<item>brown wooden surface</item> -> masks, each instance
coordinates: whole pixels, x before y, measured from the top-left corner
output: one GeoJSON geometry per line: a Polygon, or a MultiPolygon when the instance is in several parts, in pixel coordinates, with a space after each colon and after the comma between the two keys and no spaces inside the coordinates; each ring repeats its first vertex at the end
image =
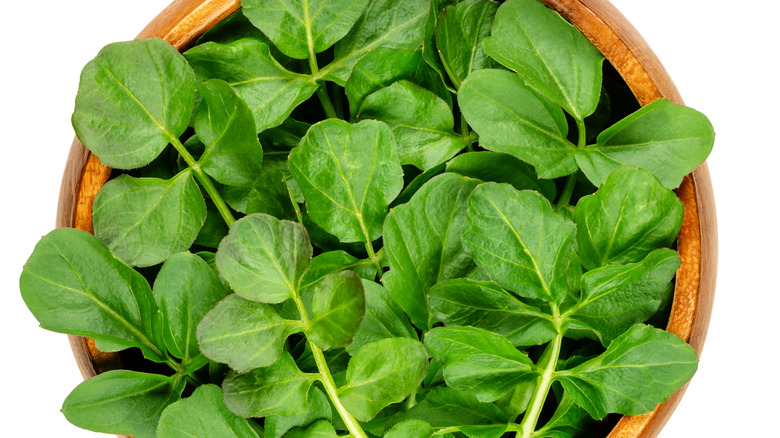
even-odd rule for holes
{"type": "MultiPolygon", "coordinates": [[[[677,241],[682,263],[678,271],[672,313],[667,329],[690,343],[699,354],[703,348],[713,304],[717,263],[717,228],[712,188],[706,162],[685,179],[677,192],[685,207],[685,219],[677,241]]],[[[681,96],[660,62],[644,40],[625,18],[607,0],[543,0],[581,30],[602,52],[621,75],[643,106],[664,96],[677,103],[683,103],[681,96]]],[[[78,140],[73,140],[61,187],[57,219],[57,227],[76,227],[91,232],[91,204],[97,192],[107,179],[111,170],[89,153],[78,140]]],[[[239,7],[239,0],[175,0],[140,33],[139,37],[162,37],[179,49],[188,47],[197,37],[239,7]]],[[[677,405],[684,392],[685,386],[654,411],[641,416],[623,416],[608,438],[649,438],[657,436],[677,405]]],[[[120,366],[117,355],[98,352],[91,341],[85,338],[71,336],[70,341],[82,375],[87,378],[105,370],[120,366]]]]}

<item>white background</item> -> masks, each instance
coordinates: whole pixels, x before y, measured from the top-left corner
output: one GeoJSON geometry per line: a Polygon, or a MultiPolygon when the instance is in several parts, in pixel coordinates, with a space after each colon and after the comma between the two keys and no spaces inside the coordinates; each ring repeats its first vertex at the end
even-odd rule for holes
{"type": "MultiPolygon", "coordinates": [[[[776,424],[780,384],[777,377],[778,351],[778,311],[780,307],[778,210],[780,143],[778,44],[780,6],[769,0],[746,2],[694,0],[612,0],[649,43],[670,73],[687,104],[709,115],[717,133],[714,152],[709,160],[717,204],[720,240],[718,285],[714,312],[699,371],[661,437],[780,437],[776,424]]],[[[167,5],[167,0],[41,0],[34,2],[4,2],[0,32],[0,124],[3,140],[3,157],[0,161],[1,214],[0,231],[5,248],[0,253],[0,322],[4,341],[1,356],[2,437],[80,437],[99,436],[71,426],[59,412],[62,401],[81,380],[65,336],[40,329],[21,301],[17,279],[37,240],[53,228],[60,180],[73,134],[69,121],[81,67],[109,42],[130,39],[167,5]]]]}

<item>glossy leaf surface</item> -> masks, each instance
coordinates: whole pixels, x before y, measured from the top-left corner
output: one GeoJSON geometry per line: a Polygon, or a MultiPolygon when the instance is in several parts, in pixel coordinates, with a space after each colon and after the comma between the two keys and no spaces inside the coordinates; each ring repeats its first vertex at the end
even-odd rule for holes
{"type": "Polygon", "coordinates": [[[258,434],[252,429],[247,420],[236,415],[228,410],[224,402],[222,389],[218,386],[212,384],[208,384],[196,388],[192,395],[169,406],[162,412],[157,429],[157,438],[178,438],[218,436],[228,438],[257,438],[258,434]]]}
{"type": "Polygon", "coordinates": [[[396,424],[385,434],[385,438],[430,438],[433,434],[433,429],[430,424],[422,420],[411,419],[396,424]]]}
{"type": "Polygon", "coordinates": [[[442,63],[453,84],[458,88],[465,78],[473,71],[493,67],[495,62],[483,51],[482,42],[490,34],[494,18],[499,4],[491,0],[467,0],[456,5],[445,8],[439,16],[436,37],[436,46],[439,52],[442,63]]]}
{"type": "Polygon", "coordinates": [[[264,423],[266,436],[270,438],[280,438],[292,429],[299,427],[305,427],[320,419],[324,419],[330,421],[333,417],[332,409],[329,400],[323,391],[316,387],[312,387],[307,396],[307,405],[306,410],[292,416],[281,416],[277,415],[266,417],[264,423]]]}
{"type": "Polygon", "coordinates": [[[446,171],[455,173],[488,182],[509,183],[519,190],[533,190],[540,193],[552,203],[556,197],[556,187],[554,181],[539,179],[536,175],[533,167],[508,154],[485,151],[479,152],[468,152],[458,155],[447,162],[446,171]]]}
{"type": "Polygon", "coordinates": [[[370,280],[361,280],[365,294],[365,303],[366,307],[365,314],[354,339],[346,348],[350,354],[354,354],[363,346],[382,339],[393,338],[406,338],[417,339],[417,335],[404,312],[394,299],[384,287],[370,280]]]}
{"type": "Polygon", "coordinates": [[[436,428],[440,428],[456,426],[469,426],[506,427],[507,419],[498,407],[491,403],[480,403],[474,395],[464,391],[457,391],[445,386],[438,386],[428,393],[425,398],[412,408],[399,416],[399,420],[406,419],[419,419],[427,422],[436,428]]]}
{"type": "Polygon", "coordinates": [[[360,277],[353,271],[341,271],[330,274],[317,283],[314,290],[311,307],[312,313],[309,326],[306,331],[307,336],[322,349],[327,350],[346,346],[351,343],[357,332],[365,312],[365,296],[360,277]]]}

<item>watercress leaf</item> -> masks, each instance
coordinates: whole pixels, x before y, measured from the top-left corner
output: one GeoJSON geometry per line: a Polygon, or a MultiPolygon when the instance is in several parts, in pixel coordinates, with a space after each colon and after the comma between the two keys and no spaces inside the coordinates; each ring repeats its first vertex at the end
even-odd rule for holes
{"type": "Polygon", "coordinates": [[[363,279],[362,283],[365,294],[365,314],[353,341],[346,348],[347,352],[354,354],[365,345],[382,339],[398,337],[417,339],[417,335],[400,306],[396,302],[384,287],[372,281],[363,279]]]}
{"type": "Polygon", "coordinates": [[[280,303],[292,297],[301,276],[309,266],[313,250],[304,227],[297,223],[281,220],[265,214],[252,214],[237,221],[231,228],[229,233],[221,243],[216,255],[216,264],[220,273],[228,282],[236,294],[248,300],[269,303],[280,303]]]}
{"type": "Polygon", "coordinates": [[[593,421],[590,416],[586,411],[575,404],[569,395],[565,394],[553,416],[542,428],[537,431],[538,435],[553,438],[575,438],[587,432],[586,426],[593,421]]]}
{"type": "Polygon", "coordinates": [[[311,125],[309,123],[298,121],[289,116],[281,125],[264,131],[259,134],[259,138],[262,144],[273,147],[279,153],[285,150],[290,149],[297,145],[308,130],[311,125]]]}
{"type": "Polygon", "coordinates": [[[318,374],[302,373],[289,353],[284,351],[280,359],[270,366],[263,368],[258,368],[244,374],[232,373],[223,381],[224,400],[229,409],[238,415],[246,418],[253,417],[262,417],[274,415],[288,416],[299,415],[307,409],[307,394],[311,386],[318,378],[318,374]]]}
{"type": "Polygon", "coordinates": [[[206,313],[228,294],[214,270],[202,259],[196,255],[186,252],[172,255],[163,265],[155,279],[153,293],[159,307],[163,323],[163,335],[166,347],[171,354],[180,359],[185,366],[200,354],[196,333],[197,326],[206,313]]]}
{"type": "Polygon", "coordinates": [[[406,80],[429,90],[442,99],[451,107],[452,103],[451,95],[437,74],[423,59],[421,50],[412,51],[397,49],[380,48],[368,52],[355,66],[345,85],[345,91],[350,103],[351,116],[355,117],[364,99],[369,95],[399,80],[406,80]]]}
{"type": "Polygon", "coordinates": [[[206,203],[206,218],[193,244],[194,245],[216,249],[224,236],[228,234],[228,228],[219,211],[211,200],[207,198],[206,203]]]}
{"type": "Polygon", "coordinates": [[[558,14],[537,0],[509,0],[499,7],[494,20],[491,36],[484,40],[484,50],[493,58],[505,66],[517,72],[530,87],[540,94],[554,101],[576,119],[582,120],[595,111],[600,97],[601,81],[601,67],[604,57],[582,33],[558,14]]]}
{"type": "Polygon", "coordinates": [[[334,426],[327,420],[317,420],[317,421],[306,427],[295,428],[286,434],[284,438],[336,438],[337,436],[334,426]]]}
{"type": "Polygon", "coordinates": [[[254,116],[257,133],[280,125],[298,105],[307,99],[314,93],[318,86],[310,76],[293,73],[281,66],[270,54],[268,45],[256,39],[246,38],[227,44],[222,44],[209,42],[192,48],[185,53],[186,58],[200,80],[216,78],[224,80],[234,88],[247,104],[254,116]]]}
{"type": "Polygon", "coordinates": [[[396,416],[393,420],[397,422],[410,419],[416,419],[425,421],[435,428],[441,428],[457,426],[489,426],[506,427],[507,418],[497,406],[491,403],[482,403],[471,393],[463,391],[457,391],[446,386],[437,386],[430,391],[423,400],[410,409],[396,416]]]}
{"type": "Polygon", "coordinates": [[[88,63],[82,71],[72,121],[73,126],[79,139],[108,166],[125,169],[137,168],[152,162],[173,139],[177,139],[188,126],[193,105],[195,76],[180,52],[158,37],[110,44],[104,47],[94,59],[88,63]]]}
{"type": "Polygon", "coordinates": [[[304,330],[301,321],[282,319],[270,305],[246,300],[234,294],[224,299],[205,315],[197,327],[197,338],[202,353],[211,360],[226,363],[239,372],[246,372],[255,368],[268,366],[276,362],[282,354],[284,342],[289,335],[304,330]]]}
{"type": "Polygon", "coordinates": [[[119,259],[99,240],[87,232],[69,228],[61,228],[52,231],[41,239],[26,263],[20,278],[20,290],[25,303],[43,328],[56,332],[89,337],[95,340],[99,349],[103,351],[112,351],[133,347],[139,347],[146,358],[158,362],[164,362],[164,345],[161,338],[161,324],[152,292],[145,278],[119,259]]]}
{"type": "Polygon", "coordinates": [[[242,0],[242,10],[245,16],[257,27],[286,55],[298,59],[305,59],[327,49],[347,34],[368,4],[368,0],[307,0],[299,1],[277,0],[242,0]]]}
{"type": "Polygon", "coordinates": [[[378,0],[371,2],[346,36],[335,44],[335,60],[320,71],[323,77],[344,86],[355,64],[372,49],[385,47],[397,49],[414,50],[422,44],[425,28],[424,24],[429,15],[429,5],[422,1],[416,0],[378,0]]]}
{"type": "Polygon", "coordinates": [[[365,310],[365,296],[360,277],[353,271],[341,271],[329,274],[316,284],[313,293],[311,308],[312,312],[310,324],[306,330],[306,335],[318,346],[325,350],[347,346],[354,338],[362,321],[365,310]]]}
{"type": "Polygon", "coordinates": [[[492,402],[502,397],[517,385],[529,380],[535,380],[539,375],[532,361],[523,353],[519,351],[504,337],[483,329],[472,327],[440,327],[430,330],[425,337],[425,346],[433,358],[444,365],[444,377],[448,386],[456,390],[472,392],[481,402],[492,402]]]}
{"type": "Polygon", "coordinates": [[[548,200],[536,192],[528,191],[518,191],[508,184],[485,183],[475,189],[468,201],[467,222],[463,235],[463,245],[471,253],[478,264],[501,286],[523,297],[552,301],[560,303],[570,291],[569,277],[578,273],[569,266],[578,263],[574,247],[576,228],[574,224],[555,213],[548,200]]]}
{"type": "MultiPolygon", "coordinates": [[[[442,163],[436,166],[435,166],[428,170],[417,175],[408,183],[401,193],[390,205],[391,209],[401,204],[407,203],[416,192],[419,191],[422,186],[434,177],[444,172],[447,163],[442,163]]],[[[412,168],[416,171],[418,169],[412,168]]]]}
{"type": "MultiPolygon", "coordinates": [[[[422,55],[424,60],[437,74],[442,82],[446,82],[446,72],[442,64],[436,45],[436,33],[438,25],[438,17],[442,9],[457,2],[454,0],[430,0],[430,12],[428,16],[426,26],[422,47],[422,55]]],[[[445,86],[452,92],[456,92],[456,90],[448,85],[445,86]]]]}
{"type": "Polygon", "coordinates": [[[389,203],[396,197],[403,187],[403,176],[396,150],[396,144],[391,130],[386,124],[374,121],[363,121],[354,125],[337,119],[328,119],[313,126],[299,144],[290,154],[289,163],[291,172],[303,192],[310,218],[328,232],[336,236],[343,242],[371,242],[380,236],[389,203]]]}
{"type": "Polygon", "coordinates": [[[188,169],[169,180],[153,178],[136,178],[126,175],[122,175],[106,183],[95,198],[93,205],[93,223],[95,236],[105,243],[116,254],[132,266],[150,266],[160,263],[175,253],[187,250],[194,242],[206,218],[206,205],[199,188],[188,169]]]}
{"type": "Polygon", "coordinates": [[[675,274],[680,265],[680,259],[676,252],[670,249],[659,249],[652,252],[641,262],[627,265],[609,265],[586,272],[582,277],[582,297],[572,317],[595,329],[603,345],[607,346],[614,339],[634,324],[645,321],[657,310],[664,296],[666,286],[675,274]]]}
{"type": "Polygon", "coordinates": [[[179,398],[184,387],[183,382],[178,383],[169,377],[156,374],[149,374],[126,370],[112,370],[98,375],[79,384],[68,396],[63,403],[62,412],[69,422],[81,428],[97,432],[132,435],[138,438],[156,438],[156,429],[162,410],[179,398]]]}
{"type": "Polygon", "coordinates": [[[433,429],[431,425],[424,420],[410,419],[395,424],[394,426],[390,428],[384,436],[384,438],[430,438],[433,434],[433,429]]]}
{"type": "Polygon", "coordinates": [[[398,153],[401,164],[411,164],[424,171],[448,160],[467,145],[466,138],[455,133],[453,113],[447,103],[432,92],[405,80],[401,80],[366,97],[357,115],[357,119],[372,119],[386,122],[392,130],[398,145],[398,153]]]}
{"type": "Polygon", "coordinates": [[[281,416],[277,415],[266,417],[264,422],[266,436],[270,438],[280,438],[293,428],[307,426],[317,420],[322,419],[331,421],[333,416],[330,403],[324,392],[318,388],[313,386],[309,391],[306,410],[302,413],[291,416],[281,416]]]}
{"type": "Polygon", "coordinates": [[[504,396],[501,398],[495,401],[495,403],[505,414],[508,418],[512,419],[517,418],[518,415],[526,411],[533,397],[533,394],[538,382],[538,379],[534,379],[525,381],[517,385],[504,396]]]}
{"type": "Polygon", "coordinates": [[[196,388],[192,395],[185,399],[180,400],[170,405],[162,412],[156,432],[158,438],[177,438],[217,436],[235,438],[257,438],[258,435],[249,424],[247,420],[236,415],[228,410],[224,403],[222,389],[218,386],[211,384],[207,384],[196,388]]]}
{"type": "Polygon", "coordinates": [[[444,68],[455,87],[459,88],[463,80],[473,71],[492,67],[496,64],[484,51],[482,47],[482,40],[489,36],[495,15],[499,4],[491,0],[467,0],[454,6],[448,6],[439,14],[436,36],[436,45],[444,68]]]}
{"type": "Polygon", "coordinates": [[[687,344],[674,334],[642,324],[637,324],[613,341],[605,353],[570,370],[560,373],[556,378],[576,403],[587,411],[594,419],[601,419],[608,413],[617,413],[627,415],[637,415],[649,412],[666,399],[692,377],[697,367],[698,358],[696,352],[687,344]]]}
{"type": "Polygon", "coordinates": [[[570,174],[578,169],[574,156],[576,148],[567,138],[568,128],[564,114],[560,108],[539,97],[524,85],[522,79],[514,73],[502,70],[486,70],[474,71],[462,84],[458,93],[458,103],[468,123],[479,136],[480,145],[486,149],[496,152],[502,152],[516,157],[534,166],[540,178],[550,179],[570,174]]]}
{"type": "Polygon", "coordinates": [[[382,340],[363,346],[350,360],[346,375],[346,384],[338,389],[338,395],[344,406],[360,421],[369,421],[388,405],[402,401],[423,381],[428,365],[428,356],[423,344],[416,340],[405,338],[391,338],[382,340]]]}
{"type": "Polygon", "coordinates": [[[443,322],[447,326],[471,326],[497,333],[508,339],[510,343],[516,346],[538,345],[550,341],[557,333],[555,327],[548,317],[537,308],[524,303],[492,282],[479,282],[466,279],[458,279],[439,283],[431,288],[428,298],[428,304],[432,314],[443,322]]]}
{"type": "Polygon", "coordinates": [[[322,253],[313,258],[309,267],[300,279],[300,290],[303,291],[313,286],[330,274],[354,267],[359,260],[345,251],[341,250],[336,250],[322,253]]]}
{"type": "Polygon", "coordinates": [[[217,269],[215,260],[216,254],[212,252],[206,251],[200,251],[195,254],[207,263],[211,269],[215,271],[217,275],[225,290],[230,291],[230,286],[227,282],[219,273],[217,269]]]}
{"type": "Polygon", "coordinates": [[[393,297],[410,317],[415,326],[426,332],[432,322],[426,303],[426,296],[430,288],[439,281],[463,277],[475,269],[475,264],[462,245],[461,235],[466,224],[465,209],[468,197],[479,181],[450,173],[445,173],[432,179],[417,192],[408,203],[395,207],[388,215],[384,225],[384,246],[391,268],[382,278],[383,283],[393,297]]]}
{"type": "Polygon", "coordinates": [[[704,161],[711,151],[714,143],[714,133],[712,125],[704,115],[694,109],[672,103],[666,99],[658,99],[631,114],[600,133],[595,144],[577,152],[577,161],[587,177],[596,185],[603,183],[606,176],[621,163],[628,164],[650,170],[668,189],[675,189],[681,182],[683,177],[692,171],[704,161]]]}
{"type": "Polygon", "coordinates": [[[213,79],[196,85],[197,90],[203,99],[193,115],[193,124],[196,134],[206,147],[198,162],[202,169],[210,176],[222,184],[233,186],[249,185],[256,178],[261,168],[263,152],[254,128],[252,112],[246,104],[226,82],[218,79],[213,79]]]}
{"type": "Polygon", "coordinates": [[[289,172],[286,154],[265,154],[262,167],[252,182],[244,186],[235,187],[225,186],[220,192],[228,205],[235,210],[246,214],[263,213],[282,219],[295,220],[295,212],[285,182],[285,175],[289,172]]]}
{"type": "Polygon", "coordinates": [[[631,263],[640,261],[649,253],[655,249],[671,245],[681,226],[684,212],[682,203],[673,192],[665,188],[650,172],[630,166],[620,166],[612,172],[600,189],[594,194],[580,198],[574,213],[574,220],[578,228],[577,233],[578,251],[583,265],[587,270],[613,263],[631,263]]]}
{"type": "Polygon", "coordinates": [[[461,154],[448,161],[446,165],[446,171],[478,179],[487,182],[509,183],[519,190],[533,190],[539,192],[553,203],[556,196],[556,184],[550,180],[539,179],[531,166],[510,155],[486,151],[479,152],[469,152],[461,154]]]}

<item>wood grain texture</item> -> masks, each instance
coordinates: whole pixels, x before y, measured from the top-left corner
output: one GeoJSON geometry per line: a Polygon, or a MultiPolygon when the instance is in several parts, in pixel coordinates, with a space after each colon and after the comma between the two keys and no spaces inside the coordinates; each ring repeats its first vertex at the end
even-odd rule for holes
{"type": "MultiPolygon", "coordinates": [[[[688,342],[701,354],[713,306],[717,264],[717,228],[713,191],[706,162],[684,179],[677,192],[685,207],[684,223],[677,240],[682,263],[677,275],[672,313],[667,329],[688,342]]],[[[542,0],[549,6],[559,12],[582,31],[602,52],[626,82],[642,106],[664,96],[677,104],[684,102],[663,66],[644,40],[625,18],[607,0],[542,0]]],[[[57,227],[74,227],[92,232],[91,207],[94,197],[112,171],[89,153],[76,138],[72,145],[62,182],[57,218],[57,227]]],[[[239,7],[239,0],[176,0],[162,12],[140,33],[139,37],[161,37],[181,50],[188,47],[201,34],[239,7]]],[[[648,414],[622,417],[608,438],[650,438],[658,435],[685,391],[684,386],[667,401],[648,414]]],[[[81,374],[87,378],[105,370],[121,367],[118,355],[97,351],[89,339],[77,337],[69,337],[81,374]]]]}

